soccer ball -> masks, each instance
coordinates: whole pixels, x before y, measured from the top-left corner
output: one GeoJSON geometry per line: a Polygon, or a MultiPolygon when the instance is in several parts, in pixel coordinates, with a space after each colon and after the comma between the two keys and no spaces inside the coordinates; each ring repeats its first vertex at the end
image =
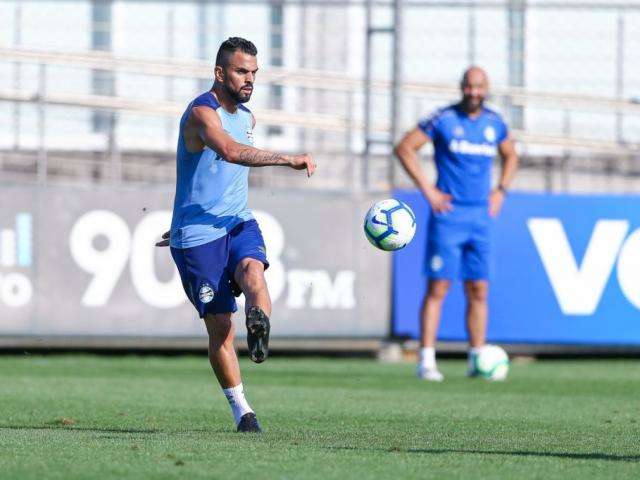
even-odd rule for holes
{"type": "Polygon", "coordinates": [[[394,251],[404,247],[413,239],[416,229],[416,225],[415,216],[411,208],[401,201],[394,199],[387,199],[375,203],[366,214],[364,224],[364,231],[369,242],[378,248],[387,251],[394,251]]]}
{"type": "Polygon", "coordinates": [[[475,359],[475,367],[480,376],[493,381],[502,381],[506,379],[509,368],[509,361],[507,353],[500,347],[496,345],[486,345],[481,348],[475,359]]]}

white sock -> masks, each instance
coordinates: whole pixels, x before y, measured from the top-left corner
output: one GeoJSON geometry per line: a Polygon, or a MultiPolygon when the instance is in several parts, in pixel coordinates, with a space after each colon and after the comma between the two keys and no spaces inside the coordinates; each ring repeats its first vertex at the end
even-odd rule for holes
{"type": "Polygon", "coordinates": [[[420,366],[426,369],[436,369],[435,351],[435,347],[424,347],[420,349],[419,356],[419,360],[420,366]]]}
{"type": "Polygon", "coordinates": [[[470,370],[474,370],[475,368],[475,360],[479,352],[481,347],[470,347],[468,351],[468,369],[470,370]]]}
{"type": "Polygon", "coordinates": [[[242,416],[253,411],[247,401],[244,394],[242,382],[240,384],[234,387],[223,389],[223,392],[227,399],[231,407],[236,424],[238,424],[242,416]]]}

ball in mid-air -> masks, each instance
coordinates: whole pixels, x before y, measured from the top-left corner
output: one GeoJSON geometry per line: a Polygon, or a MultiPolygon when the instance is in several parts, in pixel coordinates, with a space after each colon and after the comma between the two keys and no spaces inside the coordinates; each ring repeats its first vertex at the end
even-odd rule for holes
{"type": "Polygon", "coordinates": [[[475,361],[476,371],[483,377],[489,380],[496,381],[502,381],[506,379],[509,368],[509,361],[508,356],[504,349],[496,345],[485,345],[480,350],[476,357],[475,361]]]}
{"type": "Polygon", "coordinates": [[[364,229],[367,239],[375,246],[380,249],[387,251],[394,251],[402,248],[408,244],[415,235],[416,227],[415,215],[409,206],[399,200],[393,199],[387,199],[375,203],[366,214],[364,224],[364,229]]]}

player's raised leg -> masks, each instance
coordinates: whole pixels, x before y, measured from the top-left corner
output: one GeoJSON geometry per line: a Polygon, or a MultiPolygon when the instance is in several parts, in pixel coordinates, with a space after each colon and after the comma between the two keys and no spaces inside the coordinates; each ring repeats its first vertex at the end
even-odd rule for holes
{"type": "Polygon", "coordinates": [[[488,280],[468,280],[464,282],[464,290],[467,301],[466,318],[466,323],[469,339],[468,372],[468,376],[477,376],[475,365],[475,359],[481,347],[485,345],[488,314],[488,280]]]}
{"type": "Polygon", "coordinates": [[[247,432],[261,432],[260,427],[254,412],[245,398],[238,361],[234,346],[235,330],[231,319],[232,313],[222,313],[218,314],[206,314],[204,320],[209,338],[208,348],[210,364],[230,405],[238,431],[247,432]]]}
{"type": "Polygon", "coordinates": [[[235,273],[235,279],[245,295],[246,300],[245,307],[245,313],[252,306],[260,307],[268,317],[271,313],[271,301],[264,275],[265,267],[262,261],[251,258],[244,258],[239,263],[235,273]]]}
{"type": "Polygon", "coordinates": [[[423,303],[421,317],[421,324],[422,330],[420,356],[418,370],[418,376],[423,379],[433,381],[442,381],[445,377],[438,371],[435,356],[435,347],[437,331],[440,321],[442,305],[449,289],[450,281],[443,279],[430,279],[428,285],[426,294],[423,303]]]}
{"type": "Polygon", "coordinates": [[[245,305],[248,347],[251,360],[257,363],[263,362],[268,357],[268,347],[270,328],[269,316],[271,315],[271,301],[264,276],[265,266],[263,261],[252,258],[243,258],[239,262],[235,272],[234,279],[245,295],[245,305]]]}

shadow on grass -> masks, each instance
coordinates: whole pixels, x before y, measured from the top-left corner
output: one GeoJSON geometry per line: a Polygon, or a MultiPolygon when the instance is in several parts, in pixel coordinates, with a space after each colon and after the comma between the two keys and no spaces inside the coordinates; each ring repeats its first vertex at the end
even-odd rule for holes
{"type": "Polygon", "coordinates": [[[344,447],[327,447],[331,450],[356,450],[395,453],[428,454],[445,454],[454,453],[465,454],[494,455],[532,457],[549,457],[573,459],[584,460],[597,460],[623,462],[640,462],[640,455],[619,455],[599,453],[595,452],[591,453],[548,452],[536,451],[511,451],[489,450],[465,449],[420,449],[393,447],[385,449],[381,448],[365,448],[342,446],[344,447]]]}
{"type": "Polygon", "coordinates": [[[213,429],[205,429],[173,430],[163,429],[143,428],[139,429],[133,428],[110,428],[88,427],[83,427],[67,425],[51,424],[37,426],[29,425],[0,425],[0,430],[34,430],[45,431],[49,430],[70,431],[77,431],[99,433],[139,434],[181,434],[204,433],[209,433],[213,434],[230,432],[232,430],[223,428],[213,429]]]}

